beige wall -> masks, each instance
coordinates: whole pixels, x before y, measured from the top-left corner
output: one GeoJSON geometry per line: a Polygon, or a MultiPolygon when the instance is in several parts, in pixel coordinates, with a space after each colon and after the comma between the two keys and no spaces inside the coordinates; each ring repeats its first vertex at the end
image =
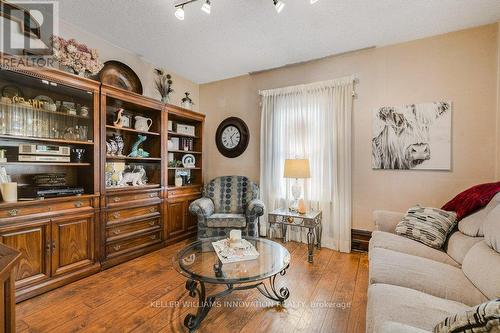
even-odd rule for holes
{"type": "Polygon", "coordinates": [[[205,167],[207,179],[220,175],[233,174],[245,174],[258,181],[259,175],[259,137],[260,115],[258,90],[294,85],[335,78],[355,74],[359,79],[356,89],[358,96],[354,101],[353,138],[353,229],[373,229],[371,221],[372,211],[376,209],[404,210],[416,203],[439,207],[460,190],[477,183],[494,180],[497,172],[497,153],[500,149],[496,135],[497,121],[497,77],[499,62],[497,55],[499,30],[497,24],[485,26],[396,45],[366,50],[257,74],[206,84],[200,86],[200,103],[203,112],[207,114],[205,148],[205,167]],[[371,169],[371,111],[379,106],[434,101],[437,100],[453,100],[452,160],[453,170],[449,172],[425,171],[379,171],[371,169]],[[227,116],[238,116],[247,122],[251,133],[250,145],[243,155],[235,159],[228,159],[219,154],[214,143],[214,134],[219,123],[227,116]]]}
{"type": "MultiPolygon", "coordinates": [[[[155,77],[154,70],[157,67],[142,58],[138,55],[114,45],[110,42],[66,22],[60,21],[60,35],[66,39],[74,38],[78,41],[84,43],[89,47],[97,49],[101,58],[102,62],[110,60],[116,60],[126,64],[139,76],[143,87],[143,95],[150,97],[160,99],[160,95],[155,91],[154,84],[155,77]]],[[[191,81],[177,75],[167,70],[172,76],[174,82],[173,87],[175,91],[172,96],[170,103],[180,106],[181,100],[184,96],[184,92],[190,92],[195,105],[193,109],[198,111],[199,105],[199,85],[191,81]]]]}

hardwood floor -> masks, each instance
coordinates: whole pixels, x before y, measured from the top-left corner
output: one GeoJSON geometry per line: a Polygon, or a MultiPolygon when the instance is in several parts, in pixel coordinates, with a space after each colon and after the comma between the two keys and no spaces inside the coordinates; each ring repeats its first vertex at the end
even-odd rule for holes
{"type": "MultiPolygon", "coordinates": [[[[184,287],[185,279],[174,270],[171,263],[172,257],[187,241],[168,247],[21,303],[17,305],[17,332],[187,332],[182,323],[187,312],[194,313],[193,302],[184,287]]],[[[286,245],[292,255],[291,265],[286,275],[279,278],[279,285],[284,284],[290,289],[291,295],[283,309],[268,301],[256,290],[236,292],[222,299],[219,306],[214,307],[203,322],[198,332],[336,332],[365,332],[365,320],[366,296],[368,278],[368,255],[359,253],[343,254],[325,248],[315,252],[314,264],[307,263],[306,245],[289,241],[286,245]]],[[[209,287],[208,294],[219,288],[209,287]]]]}

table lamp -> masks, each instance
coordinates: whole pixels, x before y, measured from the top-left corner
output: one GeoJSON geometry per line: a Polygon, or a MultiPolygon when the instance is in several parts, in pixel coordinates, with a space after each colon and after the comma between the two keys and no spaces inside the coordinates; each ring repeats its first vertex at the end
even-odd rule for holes
{"type": "MultiPolygon", "coordinates": [[[[301,179],[310,178],[310,174],[309,159],[286,159],[284,169],[284,178],[295,178],[295,182],[292,186],[292,195],[294,200],[290,207],[289,207],[291,211],[298,211],[298,201],[301,195],[302,189],[298,181],[299,177],[301,179]]],[[[300,213],[305,213],[302,208],[300,213]]]]}

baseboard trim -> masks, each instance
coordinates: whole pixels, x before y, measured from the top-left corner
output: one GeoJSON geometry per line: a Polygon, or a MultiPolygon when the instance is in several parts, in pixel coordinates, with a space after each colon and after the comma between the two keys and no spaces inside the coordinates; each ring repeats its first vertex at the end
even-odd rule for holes
{"type": "Polygon", "coordinates": [[[371,238],[372,232],[370,231],[364,230],[352,229],[351,232],[351,247],[352,251],[368,252],[368,245],[371,238]]]}

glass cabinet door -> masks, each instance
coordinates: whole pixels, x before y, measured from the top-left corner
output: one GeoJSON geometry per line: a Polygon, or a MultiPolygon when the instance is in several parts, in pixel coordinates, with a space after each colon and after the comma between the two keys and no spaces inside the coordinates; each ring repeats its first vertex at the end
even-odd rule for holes
{"type": "Polygon", "coordinates": [[[5,70],[0,70],[0,136],[6,136],[61,140],[74,142],[93,142],[93,93],[88,91],[78,89],[41,79],[5,70]]]}

